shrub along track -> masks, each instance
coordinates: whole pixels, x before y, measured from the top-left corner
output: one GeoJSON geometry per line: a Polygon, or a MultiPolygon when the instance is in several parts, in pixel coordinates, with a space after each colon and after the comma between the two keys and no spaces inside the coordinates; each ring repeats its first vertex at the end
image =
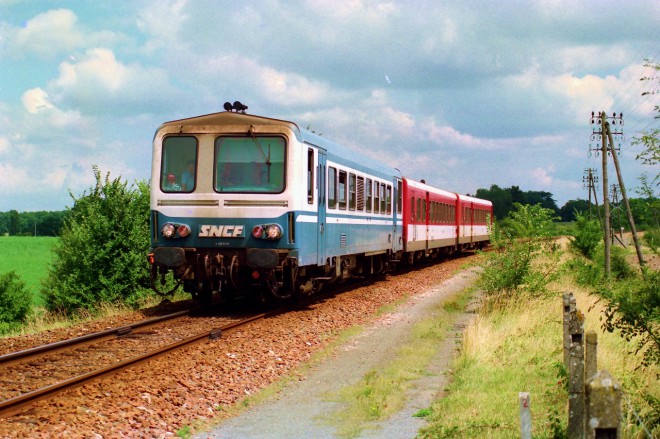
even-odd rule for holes
{"type": "Polygon", "coordinates": [[[330,300],[322,300],[308,307],[254,322],[219,339],[204,341],[118,373],[60,394],[57,398],[35,404],[29,411],[0,420],[0,437],[64,436],[73,437],[92,437],[97,434],[106,437],[159,437],[174,433],[183,427],[222,415],[221,410],[264,388],[309,359],[311,355],[331,343],[340,331],[351,326],[365,323],[372,319],[379,308],[408,296],[418,294],[450,277],[461,266],[474,260],[474,255],[467,258],[455,259],[408,273],[396,275],[370,285],[339,294],[330,300]]]}

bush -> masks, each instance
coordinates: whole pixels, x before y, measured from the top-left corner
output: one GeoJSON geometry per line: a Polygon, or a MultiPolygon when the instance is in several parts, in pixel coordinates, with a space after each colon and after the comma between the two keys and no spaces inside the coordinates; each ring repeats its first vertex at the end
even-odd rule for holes
{"type": "Polygon", "coordinates": [[[69,313],[80,308],[92,310],[102,303],[124,303],[134,307],[151,292],[149,271],[146,256],[149,246],[149,185],[144,181],[130,187],[118,179],[110,180],[108,174],[103,182],[99,170],[94,166],[96,185],[86,194],[77,199],[72,195],[74,203],[66,218],[59,242],[53,249],[54,259],[42,291],[48,310],[69,313]]]}
{"type": "Polygon", "coordinates": [[[601,288],[601,293],[608,301],[604,327],[610,331],[617,329],[621,330],[621,335],[629,341],[636,336],[637,352],[643,352],[644,364],[660,364],[660,272],[647,270],[644,279],[633,279],[615,284],[610,288],[601,288]]]}
{"type": "Polygon", "coordinates": [[[660,228],[656,228],[652,229],[646,231],[643,236],[643,240],[646,246],[648,246],[655,254],[660,255],[660,228]]]}
{"type": "Polygon", "coordinates": [[[492,241],[495,248],[494,252],[488,253],[480,281],[480,287],[488,294],[496,294],[502,292],[512,293],[518,290],[536,295],[542,293],[547,285],[557,274],[558,263],[554,258],[557,254],[557,248],[553,241],[549,239],[554,229],[552,223],[555,214],[552,210],[543,208],[539,205],[534,206],[515,204],[516,210],[511,212],[508,219],[502,224],[496,225],[493,230],[492,241]],[[545,257],[547,262],[541,262],[541,256],[545,257]]]}
{"type": "Polygon", "coordinates": [[[31,295],[30,291],[25,288],[25,285],[14,271],[10,272],[0,276],[0,334],[3,334],[17,327],[26,322],[30,315],[32,310],[31,295]]]}
{"type": "Polygon", "coordinates": [[[580,254],[590,259],[592,259],[598,246],[603,240],[602,230],[599,223],[597,221],[591,220],[577,212],[576,213],[576,217],[575,230],[572,234],[570,245],[571,249],[575,250],[580,254]]]}

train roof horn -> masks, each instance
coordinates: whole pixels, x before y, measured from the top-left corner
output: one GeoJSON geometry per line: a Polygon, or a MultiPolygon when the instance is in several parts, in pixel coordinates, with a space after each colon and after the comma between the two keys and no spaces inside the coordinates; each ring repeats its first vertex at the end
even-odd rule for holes
{"type": "Polygon", "coordinates": [[[230,111],[240,112],[244,114],[246,109],[247,111],[248,107],[248,106],[243,104],[239,101],[235,101],[232,105],[230,102],[225,102],[223,108],[227,111],[232,112],[230,111]]]}

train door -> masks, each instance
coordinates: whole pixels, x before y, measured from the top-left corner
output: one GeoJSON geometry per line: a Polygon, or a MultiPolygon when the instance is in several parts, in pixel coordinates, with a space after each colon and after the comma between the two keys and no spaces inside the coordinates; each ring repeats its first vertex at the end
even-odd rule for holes
{"type": "Polygon", "coordinates": [[[425,254],[428,255],[429,253],[430,226],[429,222],[430,214],[430,195],[428,191],[425,194],[424,207],[425,205],[424,212],[424,219],[425,241],[425,254]]]}
{"type": "Polygon", "coordinates": [[[318,179],[318,209],[317,240],[317,265],[325,265],[326,241],[326,235],[325,231],[326,221],[326,200],[327,196],[326,185],[326,167],[327,155],[325,150],[318,148],[318,167],[317,171],[318,179]]]}
{"type": "Polygon", "coordinates": [[[401,179],[395,178],[393,190],[395,191],[394,196],[395,203],[392,210],[393,216],[393,227],[392,252],[395,253],[402,249],[402,242],[401,237],[402,231],[399,227],[398,222],[401,217],[402,219],[403,211],[403,183],[401,179]]]}

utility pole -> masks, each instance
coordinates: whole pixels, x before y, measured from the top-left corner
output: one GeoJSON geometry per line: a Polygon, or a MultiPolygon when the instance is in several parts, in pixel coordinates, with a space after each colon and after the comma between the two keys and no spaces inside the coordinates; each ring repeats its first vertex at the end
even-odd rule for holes
{"type": "MultiPolygon", "coordinates": [[[[615,167],[619,183],[619,187],[624,204],[626,208],[627,215],[637,254],[640,267],[644,267],[644,261],[631,210],[620,168],[617,154],[613,140],[613,135],[623,136],[623,132],[618,132],[612,133],[610,126],[603,115],[604,124],[603,129],[607,135],[612,153],[613,160],[615,167]]],[[[618,122],[621,127],[623,124],[622,112],[621,114],[620,112],[618,118],[615,113],[612,117],[612,123],[615,124],[618,122]]]]}
{"type": "Polygon", "coordinates": [[[607,144],[605,126],[607,117],[604,111],[597,116],[592,111],[591,120],[591,125],[596,124],[601,126],[597,132],[594,126],[592,129],[592,141],[599,137],[602,142],[600,149],[602,157],[602,175],[604,210],[603,232],[604,236],[604,247],[605,259],[604,263],[605,277],[607,280],[610,276],[611,247],[610,232],[610,212],[608,195],[609,189],[607,166],[607,144]]]}
{"type": "Polygon", "coordinates": [[[594,175],[595,171],[594,169],[589,168],[585,170],[585,174],[583,177],[583,187],[588,190],[589,204],[589,210],[590,218],[592,215],[591,211],[592,195],[593,192],[593,200],[594,200],[599,221],[602,228],[602,220],[599,208],[596,192],[596,188],[595,186],[598,182],[598,176],[594,175]]]}

